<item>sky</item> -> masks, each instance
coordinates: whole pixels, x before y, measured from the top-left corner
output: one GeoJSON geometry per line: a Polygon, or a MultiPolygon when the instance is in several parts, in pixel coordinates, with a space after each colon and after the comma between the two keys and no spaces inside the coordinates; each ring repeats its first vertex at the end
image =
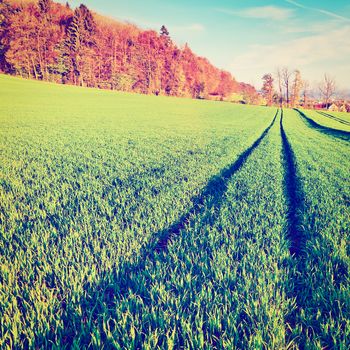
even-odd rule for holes
{"type": "Polygon", "coordinates": [[[67,2],[73,7],[83,3],[93,10],[116,19],[133,23],[144,29],[154,29],[158,31],[163,24],[167,27],[173,39],[180,47],[187,42],[195,53],[208,58],[215,66],[230,71],[237,80],[250,83],[259,88],[261,84],[261,77],[266,73],[274,73],[278,67],[286,66],[293,70],[298,68],[304,77],[315,87],[326,72],[336,79],[338,89],[350,90],[350,0],[344,0],[272,0],[268,1],[256,0],[219,0],[213,1],[199,0],[71,0],[67,2]]]}

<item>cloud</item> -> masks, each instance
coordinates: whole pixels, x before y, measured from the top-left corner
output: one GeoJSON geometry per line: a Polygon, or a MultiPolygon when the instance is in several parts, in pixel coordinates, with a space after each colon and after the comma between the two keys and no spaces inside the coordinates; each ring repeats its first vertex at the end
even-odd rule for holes
{"type": "Polygon", "coordinates": [[[195,23],[191,25],[190,28],[191,30],[196,31],[204,31],[205,29],[205,28],[202,24],[196,23],[195,23]]]}
{"type": "Polygon", "coordinates": [[[329,30],[325,28],[324,32],[299,38],[286,42],[264,45],[251,45],[246,53],[238,56],[234,59],[231,65],[231,70],[238,78],[242,80],[250,78],[251,72],[262,75],[268,72],[274,72],[277,66],[287,66],[291,68],[297,68],[304,72],[316,72],[320,66],[322,70],[330,69],[330,72],[338,77],[345,85],[348,79],[340,72],[346,72],[350,73],[350,67],[348,63],[350,60],[350,46],[346,44],[350,35],[350,24],[336,29],[329,30]]]}
{"type": "Polygon", "coordinates": [[[350,23],[350,18],[339,15],[333,12],[318,8],[317,8],[306,6],[300,3],[293,0],[285,0],[285,2],[286,2],[300,8],[318,12],[330,17],[340,20],[345,21],[349,21],[350,23]]]}
{"type": "Polygon", "coordinates": [[[330,19],[327,21],[327,25],[325,25],[325,21],[318,22],[310,21],[306,21],[305,18],[296,18],[288,22],[288,26],[286,26],[282,23],[278,30],[283,33],[299,34],[303,33],[304,34],[315,34],[324,33],[327,29],[327,31],[331,31],[339,28],[339,21],[334,19],[330,19]]]}
{"type": "Polygon", "coordinates": [[[293,16],[295,10],[287,9],[282,7],[270,6],[263,6],[259,7],[252,7],[240,10],[220,9],[216,9],[217,12],[221,12],[227,14],[246,18],[263,19],[278,21],[282,21],[287,19],[293,16]]]}

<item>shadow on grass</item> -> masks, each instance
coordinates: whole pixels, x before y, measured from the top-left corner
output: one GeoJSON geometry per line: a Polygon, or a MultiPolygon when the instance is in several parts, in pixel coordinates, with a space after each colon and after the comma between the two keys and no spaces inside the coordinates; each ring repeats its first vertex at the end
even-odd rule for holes
{"type": "Polygon", "coordinates": [[[285,173],[284,180],[284,189],[288,207],[288,237],[291,243],[290,250],[291,255],[299,256],[302,254],[306,239],[301,227],[301,216],[303,212],[304,202],[304,197],[302,185],[297,174],[297,169],[295,157],[293,150],[289,142],[283,127],[283,110],[281,111],[280,126],[280,131],[282,139],[283,160],[285,173]]]}
{"type": "Polygon", "coordinates": [[[350,139],[350,132],[335,129],[327,127],[317,123],[312,119],[307,116],[306,115],[306,114],[295,108],[294,110],[299,113],[299,114],[303,119],[309,127],[311,127],[320,132],[333,137],[347,141],[349,141],[350,139]]]}
{"type": "Polygon", "coordinates": [[[305,301],[299,296],[304,294],[305,265],[304,262],[306,253],[305,249],[307,240],[305,233],[302,229],[302,217],[304,210],[304,191],[300,179],[298,175],[296,159],[291,145],[288,139],[283,126],[283,111],[281,109],[280,130],[282,141],[282,155],[284,170],[284,191],[288,209],[287,218],[287,237],[290,242],[290,253],[293,259],[295,270],[291,269],[291,274],[289,278],[293,281],[287,297],[296,300],[295,309],[286,318],[286,324],[289,326],[286,328],[288,340],[299,342],[293,332],[297,327],[301,311],[305,308],[305,301]]]}
{"type": "Polygon", "coordinates": [[[272,127],[276,119],[278,112],[276,112],[276,115],[271,123],[254,143],[240,155],[236,161],[228,167],[222,170],[222,172],[210,180],[200,195],[192,199],[193,207],[184,215],[180,219],[177,223],[162,232],[155,246],[155,250],[158,251],[164,250],[172,239],[178,235],[183,228],[188,225],[192,217],[200,215],[203,210],[203,206],[208,199],[210,199],[211,205],[216,205],[222,201],[224,193],[226,192],[228,180],[240,169],[252,152],[256,149],[272,127]]]}
{"type": "Polygon", "coordinates": [[[340,289],[340,283],[345,284],[347,273],[346,267],[339,257],[330,257],[326,252],[332,243],[319,232],[319,227],[315,227],[315,212],[311,215],[307,213],[307,198],[298,171],[296,158],[283,126],[283,110],[280,122],[280,128],[282,140],[285,175],[284,189],[288,207],[288,237],[291,243],[290,250],[293,268],[291,270],[289,278],[291,282],[288,297],[295,299],[295,309],[286,317],[287,331],[287,343],[295,342],[300,349],[310,348],[312,343],[322,343],[322,348],[329,349],[337,348],[337,340],[331,332],[324,332],[324,325],[330,324],[342,316],[341,303],[332,294],[326,291],[330,289],[334,292],[340,289]],[[325,260],[321,260],[327,256],[332,259],[333,275],[331,280],[326,277],[329,271],[325,271],[325,260]],[[311,243],[316,245],[321,253],[320,255],[313,255],[316,253],[308,248],[311,243]],[[318,283],[323,284],[324,293],[315,290],[318,283]],[[307,231],[302,226],[309,227],[307,231]]]}
{"type": "MultiPolygon", "coordinates": [[[[91,332],[92,326],[98,324],[100,329],[102,329],[100,322],[107,315],[115,315],[117,310],[123,302],[131,296],[137,294],[145,305],[152,305],[149,288],[146,281],[151,278],[152,271],[146,270],[150,263],[155,266],[164,264],[170,243],[198,217],[203,217],[201,224],[208,224],[212,226],[217,219],[223,202],[229,180],[244,164],[252,153],[260,144],[274,124],[278,114],[278,110],[271,123],[254,143],[239,156],[235,162],[210,179],[206,186],[199,195],[192,199],[193,207],[186,213],[180,217],[178,221],[163,231],[156,233],[150,243],[143,247],[134,261],[122,261],[117,270],[101,274],[99,285],[92,283],[84,286],[84,295],[79,304],[82,315],[68,305],[63,307],[65,311],[63,317],[64,326],[63,330],[64,336],[64,346],[70,348],[76,340],[77,335],[84,334],[80,340],[80,345],[88,346],[91,341],[91,332]],[[82,327],[82,323],[86,323],[86,334],[76,327],[82,327]]],[[[139,331],[137,344],[142,344],[145,334],[139,331]]],[[[107,341],[106,333],[102,332],[101,337],[102,344],[107,341]]],[[[217,334],[217,342],[221,335],[217,334]]],[[[137,305],[134,311],[137,315],[137,305]]],[[[183,347],[184,343],[179,345],[183,347]]]]}

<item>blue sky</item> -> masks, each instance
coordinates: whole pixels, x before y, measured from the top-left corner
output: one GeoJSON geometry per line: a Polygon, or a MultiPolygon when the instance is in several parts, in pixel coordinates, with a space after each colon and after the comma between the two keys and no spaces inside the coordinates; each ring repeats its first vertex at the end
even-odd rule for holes
{"type": "Polygon", "coordinates": [[[324,72],[334,76],[340,89],[350,90],[350,0],[321,1],[311,0],[281,0],[277,1],[247,0],[242,1],[234,0],[200,1],[178,0],[174,1],[166,0],[79,0],[69,0],[73,8],[82,2],[95,11],[117,19],[134,23],[142,28],[158,30],[162,24],[166,25],[173,39],[179,46],[187,42],[196,53],[206,57],[218,67],[228,70],[240,81],[249,82],[260,88],[262,74],[269,72],[274,72],[278,66],[287,66],[293,69],[300,69],[304,78],[314,85],[321,80],[324,72]]]}

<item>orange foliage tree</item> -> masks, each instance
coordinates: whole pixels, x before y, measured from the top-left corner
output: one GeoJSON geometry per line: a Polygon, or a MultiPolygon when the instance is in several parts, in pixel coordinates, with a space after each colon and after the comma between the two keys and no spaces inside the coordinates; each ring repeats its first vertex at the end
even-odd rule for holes
{"type": "Polygon", "coordinates": [[[131,24],[121,23],[93,13],[83,4],[74,10],[50,0],[29,1],[0,0],[0,68],[3,72],[36,79],[66,83],[84,86],[143,93],[202,98],[219,97],[223,100],[233,92],[243,92],[253,96],[256,89],[236,82],[232,75],[213,66],[208,60],[193,53],[187,44],[182,48],[177,47],[172,40],[166,27],[162,26],[160,33],[151,30],[143,31],[131,24]]]}

